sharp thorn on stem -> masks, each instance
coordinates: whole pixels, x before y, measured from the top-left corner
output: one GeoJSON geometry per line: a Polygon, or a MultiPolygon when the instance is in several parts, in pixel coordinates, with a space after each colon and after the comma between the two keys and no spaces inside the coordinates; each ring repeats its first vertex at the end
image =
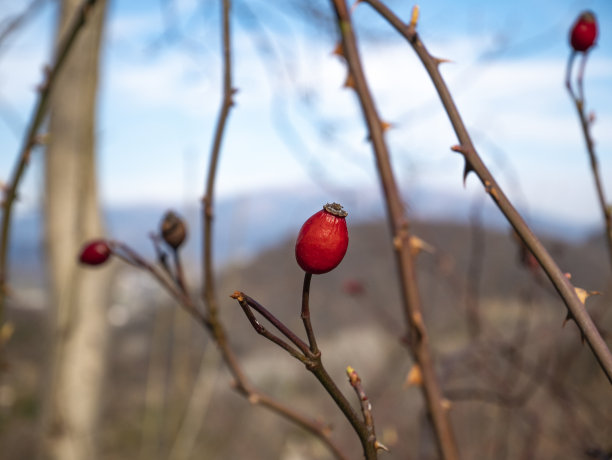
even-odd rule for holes
{"type": "Polygon", "coordinates": [[[342,58],[345,59],[344,47],[343,46],[342,41],[339,41],[334,48],[331,54],[342,58]]]}
{"type": "Polygon", "coordinates": [[[386,452],[390,452],[390,449],[383,444],[377,440],[378,441],[375,441],[374,447],[378,450],[382,450],[386,452]]]}
{"type": "Polygon", "coordinates": [[[433,57],[433,60],[436,66],[439,66],[440,64],[447,63],[453,63],[455,62],[449,59],[433,57]]]}
{"type": "Polygon", "coordinates": [[[474,171],[474,170],[470,162],[466,159],[463,173],[463,185],[465,188],[466,184],[467,176],[468,176],[470,172],[474,171]]]}
{"type": "Polygon", "coordinates": [[[356,88],[355,81],[353,76],[349,71],[347,74],[347,76],[343,85],[344,88],[349,88],[354,89],[356,88]]]}
{"type": "Polygon", "coordinates": [[[410,22],[409,23],[409,27],[414,29],[417,25],[419,17],[419,7],[418,5],[414,5],[412,9],[410,22]]]}

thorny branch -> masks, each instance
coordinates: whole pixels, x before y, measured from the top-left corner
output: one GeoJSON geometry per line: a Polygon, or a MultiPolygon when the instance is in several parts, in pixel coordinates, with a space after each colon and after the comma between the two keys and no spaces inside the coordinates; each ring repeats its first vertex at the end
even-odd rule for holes
{"type": "Polygon", "coordinates": [[[364,75],[353,30],[350,16],[345,0],[332,0],[342,39],[342,53],[348,64],[349,78],[356,91],[369,132],[374,151],[378,171],[383,189],[400,278],[406,324],[409,332],[408,342],[411,352],[423,378],[422,391],[433,425],[440,454],[447,460],[460,458],[448,412],[436,374],[430,349],[427,331],[424,324],[418,287],[416,277],[409,225],[390,161],[390,156],[384,138],[385,126],[379,116],[364,75]]]}
{"type": "Polygon", "coordinates": [[[612,354],[582,302],[579,298],[574,287],[539,240],[534,234],[500,187],[481,159],[477,152],[446,84],[439,71],[439,65],[445,60],[434,57],[429,53],[416,31],[416,22],[407,25],[379,0],[361,0],[370,5],[394,27],[411,45],[427,71],[446,111],[460,144],[452,149],[463,155],[465,160],[464,179],[472,171],[476,173],[488,194],[538,261],[567,307],[569,315],[576,323],[610,382],[612,384],[612,354]]]}
{"type": "Polygon", "coordinates": [[[16,164],[13,174],[4,191],[2,202],[2,222],[0,232],[0,326],[2,325],[5,304],[8,288],[7,284],[8,276],[7,272],[8,266],[8,250],[10,238],[10,227],[12,211],[18,188],[29,162],[32,150],[39,143],[38,132],[46,116],[49,100],[58,74],[75,43],[78,36],[86,24],[90,12],[97,0],[85,0],[75,15],[69,28],[57,48],[56,54],[53,65],[46,68],[44,81],[40,87],[40,93],[29,124],[16,164]]]}

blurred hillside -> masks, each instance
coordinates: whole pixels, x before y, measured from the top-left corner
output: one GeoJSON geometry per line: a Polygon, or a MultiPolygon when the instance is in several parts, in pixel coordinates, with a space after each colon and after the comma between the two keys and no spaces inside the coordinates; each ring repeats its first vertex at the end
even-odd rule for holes
{"type": "MultiPolygon", "coordinates": [[[[425,316],[445,394],[453,401],[452,412],[464,458],[588,458],[587,451],[612,449],[612,402],[607,381],[572,323],[561,328],[566,310],[538,269],[532,272],[520,264],[518,246],[508,229],[493,229],[448,222],[416,222],[412,230],[435,249],[419,255],[418,266],[425,316]],[[478,318],[481,332],[476,338],[469,335],[469,318],[478,318]]],[[[100,437],[101,459],[147,458],[224,459],[329,459],[329,453],[307,433],[237,396],[229,387],[230,378],[203,330],[196,326],[145,274],[118,265],[113,304],[109,309],[109,321],[115,326],[100,437]]],[[[402,342],[404,331],[393,256],[386,226],[381,221],[351,225],[349,250],[343,263],[329,274],[313,277],[311,295],[313,323],[327,368],[352,402],[355,396],[346,381],[345,368],[349,364],[359,372],[372,403],[378,435],[392,450],[381,458],[436,458],[418,387],[404,385],[412,361],[402,342]]],[[[333,424],[334,437],[352,458],[360,458],[356,438],[322,389],[298,362],[255,333],[230,294],[240,289],[262,303],[301,335],[299,312],[302,274],[293,257],[293,236],[285,235],[279,243],[255,256],[230,260],[220,273],[218,288],[224,324],[247,374],[260,389],[309,414],[333,424]]],[[[46,384],[44,311],[13,307],[7,314],[17,329],[7,349],[6,373],[0,391],[0,451],[5,459],[32,458],[35,442],[40,393],[46,384]]],[[[601,239],[573,242],[547,239],[545,243],[577,286],[605,293],[589,300],[587,305],[610,343],[610,272],[601,239]]],[[[197,297],[197,277],[192,275],[192,289],[197,297]]],[[[230,231],[248,233],[248,229],[236,228],[230,231]]]]}

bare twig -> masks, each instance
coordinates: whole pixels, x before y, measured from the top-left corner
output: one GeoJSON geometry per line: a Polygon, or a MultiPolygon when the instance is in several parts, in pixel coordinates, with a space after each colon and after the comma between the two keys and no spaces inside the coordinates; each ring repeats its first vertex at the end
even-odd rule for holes
{"type": "Polygon", "coordinates": [[[453,147],[453,150],[462,154],[465,160],[464,178],[472,171],[476,173],[488,194],[538,261],[567,307],[571,317],[576,323],[610,382],[612,383],[612,354],[586,309],[584,304],[577,295],[574,287],[539,240],[534,234],[497,183],[478,154],[474,146],[447,86],[439,71],[439,65],[444,61],[434,57],[428,52],[416,31],[415,26],[407,25],[379,0],[362,0],[370,5],[394,27],[411,45],[427,71],[437,91],[461,145],[453,147]]]}
{"type": "Polygon", "coordinates": [[[58,74],[75,43],[79,34],[87,22],[88,15],[97,0],[85,0],[75,15],[69,28],[57,47],[53,65],[46,69],[44,82],[40,87],[40,93],[35,107],[11,178],[7,185],[2,202],[2,223],[0,231],[0,324],[3,324],[3,316],[7,291],[8,250],[10,238],[10,227],[12,211],[18,188],[27,167],[33,149],[38,143],[38,131],[45,118],[51,94],[58,74]]]}
{"type": "Polygon", "coordinates": [[[7,39],[16,31],[38,11],[46,0],[31,0],[31,1],[23,10],[23,11],[11,18],[5,20],[0,28],[0,53],[3,49],[6,44],[7,39]]]}
{"type": "Polygon", "coordinates": [[[214,212],[214,189],[217,169],[223,137],[230,110],[234,103],[233,98],[237,91],[232,84],[232,71],[230,18],[231,0],[222,0],[222,37],[223,67],[223,97],[214,136],[205,188],[205,195],[203,199],[203,284],[202,297],[206,307],[206,321],[212,335],[220,350],[224,360],[235,380],[234,389],[245,397],[253,404],[259,404],[282,416],[308,431],[317,437],[326,445],[337,459],[346,460],[346,456],[334,442],[331,438],[329,427],[294,410],[255,389],[250,382],[240,366],[237,358],[229,344],[225,330],[218,314],[218,305],[215,287],[212,250],[213,246],[212,236],[214,212]]]}
{"type": "MultiPolygon", "coordinates": [[[[366,420],[362,421],[322,364],[321,353],[318,349],[314,351],[310,348],[291,330],[268,310],[253,299],[238,291],[231,296],[238,301],[254,329],[258,333],[287,351],[292,356],[304,364],[307,370],[311,372],[319,381],[343,413],[360,439],[366,460],[373,460],[377,458],[377,450],[382,445],[376,441],[373,429],[373,423],[370,427],[366,420]],[[249,308],[253,308],[259,313],[284,335],[300,348],[301,354],[282,339],[267,330],[257,320],[249,308]]],[[[302,311],[309,311],[308,304],[308,295],[310,276],[305,276],[302,306],[302,311]]],[[[309,332],[311,344],[317,344],[309,319],[305,323],[305,327],[309,332]]]]}
{"type": "Polygon", "coordinates": [[[173,254],[175,269],[176,282],[179,287],[184,294],[188,295],[189,290],[188,287],[185,275],[184,274],[183,265],[180,257],[180,253],[179,248],[173,248],[173,254]]]}
{"type": "Polygon", "coordinates": [[[170,295],[177,300],[182,307],[202,325],[210,329],[210,324],[208,320],[198,309],[187,292],[178,285],[174,279],[169,279],[169,274],[165,271],[157,267],[150,263],[129,246],[121,242],[114,241],[110,241],[108,246],[112,249],[113,254],[132,266],[149,272],[170,295]]]}
{"type": "Polygon", "coordinates": [[[587,52],[579,53],[572,51],[568,59],[565,84],[576,108],[584,137],[594,181],[598,200],[602,213],[604,221],[606,242],[608,247],[608,255],[612,264],[612,206],[609,205],[606,199],[600,174],[598,161],[591,132],[591,121],[585,112],[585,102],[583,84],[584,73],[589,53],[587,52]],[[577,76],[578,95],[574,92],[571,81],[572,69],[576,54],[581,54],[582,56],[577,76]]]}
{"type": "Polygon", "coordinates": [[[391,165],[388,151],[384,138],[384,126],[379,116],[365,78],[352,28],[350,15],[344,0],[332,0],[342,38],[342,52],[348,64],[349,72],[361,105],[363,115],[366,120],[376,159],[377,167],[384,193],[388,216],[399,270],[406,324],[409,332],[408,340],[413,357],[422,372],[423,380],[422,390],[434,428],[440,452],[445,459],[458,459],[459,454],[446,406],[435,371],[430,349],[428,336],[421,311],[419,292],[415,273],[413,255],[411,250],[409,225],[391,165]]]}
{"type": "Polygon", "coordinates": [[[304,278],[302,296],[302,303],[301,316],[309,342],[311,352],[316,354],[319,351],[317,345],[315,336],[313,331],[312,326],[310,319],[309,298],[310,283],[313,274],[306,272],[304,278]]]}
{"type": "Polygon", "coordinates": [[[349,365],[346,370],[351,385],[355,391],[360,403],[363,419],[369,434],[369,439],[373,440],[376,448],[389,452],[389,449],[381,443],[376,440],[375,428],[372,413],[372,407],[368,397],[361,383],[361,379],[355,370],[349,365]]]}
{"type": "Polygon", "coordinates": [[[306,355],[310,355],[308,348],[304,342],[300,339],[288,328],[267,310],[244,294],[237,291],[231,297],[238,301],[248,319],[255,331],[280,347],[287,351],[290,355],[304,363],[307,361],[306,355]],[[251,309],[252,307],[261,314],[278,330],[295,344],[301,349],[301,353],[283,339],[268,331],[256,318],[251,309]]]}

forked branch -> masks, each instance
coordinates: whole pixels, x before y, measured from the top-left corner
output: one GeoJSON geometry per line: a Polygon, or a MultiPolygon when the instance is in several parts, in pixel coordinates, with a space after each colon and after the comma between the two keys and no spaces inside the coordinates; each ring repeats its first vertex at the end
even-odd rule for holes
{"type": "Polygon", "coordinates": [[[370,405],[364,392],[361,386],[361,382],[356,373],[349,373],[349,381],[358,393],[362,407],[362,420],[356,413],[349,402],[333,380],[323,365],[320,352],[316,345],[315,335],[310,321],[309,308],[309,293],[311,274],[306,272],[302,297],[302,317],[310,345],[307,345],[302,339],[266,308],[244,293],[237,291],[231,297],[237,300],[256,332],[280,347],[302,363],[319,381],[343,413],[359,437],[366,460],[372,460],[377,458],[377,449],[387,449],[380,443],[376,439],[370,405]],[[290,342],[266,329],[256,318],[252,310],[254,310],[266,319],[279,332],[290,342]]]}
{"type": "Polygon", "coordinates": [[[486,191],[540,264],[567,307],[570,317],[574,319],[583,336],[589,345],[611,384],[612,382],[612,354],[582,302],[578,296],[575,288],[512,204],[485,165],[477,152],[446,84],[439,71],[439,65],[443,60],[435,58],[429,53],[416,31],[416,23],[406,24],[379,0],[362,0],[370,5],[396,29],[400,34],[404,36],[422,62],[434,85],[459,141],[459,145],[452,148],[464,156],[465,161],[464,178],[472,171],[476,173],[486,191]]]}

